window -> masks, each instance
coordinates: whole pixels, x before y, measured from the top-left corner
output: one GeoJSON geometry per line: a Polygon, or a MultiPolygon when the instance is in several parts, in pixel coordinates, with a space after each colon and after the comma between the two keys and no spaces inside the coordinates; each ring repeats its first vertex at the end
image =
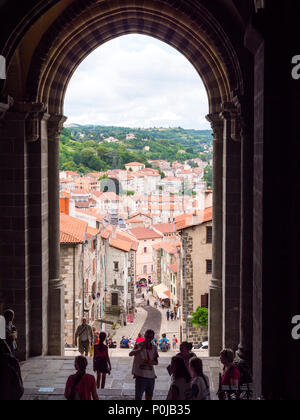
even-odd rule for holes
{"type": "Polygon", "coordinates": [[[113,306],[118,306],[118,294],[116,293],[112,293],[111,297],[112,305],[113,306]]]}
{"type": "Polygon", "coordinates": [[[208,243],[212,243],[212,226],[208,226],[206,229],[206,239],[207,237],[206,242],[208,243]]]}
{"type": "Polygon", "coordinates": [[[207,294],[201,295],[201,307],[209,308],[208,307],[209,301],[209,297],[207,296],[210,296],[206,293],[207,294]]]}
{"type": "Polygon", "coordinates": [[[206,272],[207,274],[211,274],[212,272],[212,260],[206,260],[206,272]]]}
{"type": "Polygon", "coordinates": [[[119,271],[119,262],[114,262],[114,271],[119,271]]]}
{"type": "Polygon", "coordinates": [[[144,253],[147,253],[147,247],[144,247],[144,253]]]}
{"type": "Polygon", "coordinates": [[[147,265],[144,265],[143,268],[143,274],[147,274],[147,265]]]}

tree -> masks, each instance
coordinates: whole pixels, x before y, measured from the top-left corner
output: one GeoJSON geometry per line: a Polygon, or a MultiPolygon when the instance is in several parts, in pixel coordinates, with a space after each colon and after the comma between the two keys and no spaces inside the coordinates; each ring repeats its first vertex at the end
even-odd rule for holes
{"type": "Polygon", "coordinates": [[[191,323],[195,326],[207,327],[208,325],[208,309],[204,307],[201,307],[199,306],[196,311],[197,312],[192,313],[192,318],[191,323]]]}
{"type": "Polygon", "coordinates": [[[204,181],[206,181],[209,188],[212,188],[213,184],[213,169],[211,165],[206,166],[206,167],[204,171],[204,181]]]}
{"type": "Polygon", "coordinates": [[[64,163],[61,166],[61,170],[66,171],[77,171],[77,165],[72,161],[68,161],[64,163]]]}

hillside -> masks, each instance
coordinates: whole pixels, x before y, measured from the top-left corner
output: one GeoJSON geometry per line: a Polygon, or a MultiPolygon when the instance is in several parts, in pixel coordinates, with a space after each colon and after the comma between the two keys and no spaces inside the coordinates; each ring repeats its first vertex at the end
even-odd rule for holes
{"type": "Polygon", "coordinates": [[[198,157],[207,162],[212,158],[212,131],[208,130],[188,130],[180,128],[152,128],[148,129],[119,127],[91,126],[82,126],[75,124],[63,129],[60,146],[60,170],[76,170],[80,172],[85,173],[92,171],[105,171],[109,169],[123,169],[125,164],[132,161],[139,161],[151,166],[146,162],[149,160],[166,160],[170,162],[176,161],[183,162],[198,157]]]}

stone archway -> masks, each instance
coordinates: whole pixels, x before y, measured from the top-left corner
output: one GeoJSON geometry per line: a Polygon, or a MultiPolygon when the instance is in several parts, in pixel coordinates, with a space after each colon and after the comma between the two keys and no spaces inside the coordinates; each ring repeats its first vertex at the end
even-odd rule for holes
{"type": "Polygon", "coordinates": [[[25,222],[28,229],[21,229],[24,235],[23,247],[20,252],[27,256],[30,247],[30,261],[22,261],[22,268],[26,274],[23,286],[25,301],[30,300],[32,305],[21,307],[25,315],[24,330],[30,338],[23,337],[25,345],[24,356],[46,353],[59,355],[63,346],[62,334],[63,314],[62,307],[63,291],[59,276],[59,221],[58,190],[59,135],[65,120],[63,113],[64,97],[68,83],[79,64],[97,47],[113,38],[130,33],[137,33],[152,36],[172,46],[182,53],[194,66],[202,79],[208,94],[210,113],[207,117],[214,131],[214,180],[213,277],[210,289],[210,347],[211,355],[216,355],[223,345],[235,348],[239,342],[240,332],[240,284],[241,174],[241,135],[249,134],[247,119],[252,117],[251,102],[246,101],[249,90],[243,74],[250,56],[239,57],[226,31],[210,11],[200,3],[192,5],[184,0],[146,0],[139,6],[134,0],[118,1],[98,1],[64,0],[43,14],[37,15],[32,26],[24,30],[23,37],[13,52],[13,41],[9,56],[9,70],[5,91],[14,95],[15,103],[5,115],[6,131],[13,132],[17,127],[24,135],[22,152],[26,158],[26,162],[19,161],[24,177],[22,184],[24,198],[29,187],[30,194],[26,202],[29,211],[34,211],[36,218],[30,218],[26,213],[25,222]],[[26,319],[37,319],[35,329],[30,329],[26,319]],[[22,75],[16,85],[15,73],[22,75]],[[23,51],[27,51],[26,60],[22,60],[23,51]]]}

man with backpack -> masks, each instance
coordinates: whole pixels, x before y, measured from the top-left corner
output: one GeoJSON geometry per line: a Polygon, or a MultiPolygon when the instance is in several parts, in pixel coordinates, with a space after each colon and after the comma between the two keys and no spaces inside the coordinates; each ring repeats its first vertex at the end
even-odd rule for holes
{"type": "Polygon", "coordinates": [[[75,343],[76,347],[78,341],[78,347],[79,351],[82,356],[85,354],[86,357],[88,357],[92,345],[94,341],[94,336],[93,331],[91,327],[87,322],[87,321],[86,317],[82,319],[82,323],[77,329],[75,335],[75,343]]]}
{"type": "Polygon", "coordinates": [[[161,339],[159,341],[159,346],[161,351],[163,352],[167,352],[169,349],[169,341],[166,336],[166,334],[163,334],[161,339]]]}

